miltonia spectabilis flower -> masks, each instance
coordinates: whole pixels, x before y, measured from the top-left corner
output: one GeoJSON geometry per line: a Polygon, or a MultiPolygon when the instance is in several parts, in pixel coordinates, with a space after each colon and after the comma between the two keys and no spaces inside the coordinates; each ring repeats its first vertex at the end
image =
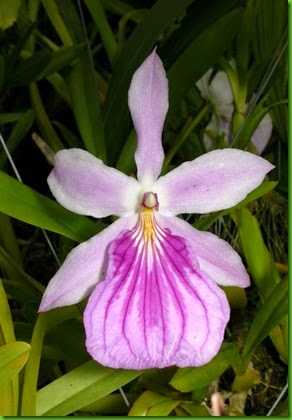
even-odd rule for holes
{"type": "Polygon", "coordinates": [[[100,160],[83,150],[77,149],[62,150],[55,155],[55,166],[48,179],[49,187],[59,203],[74,212],[99,218],[114,215],[121,217],[96,236],[72,250],[59,270],[49,283],[41,302],[40,311],[46,311],[56,307],[75,304],[90,295],[84,314],[87,350],[95,360],[106,366],[130,369],[161,368],[173,365],[182,367],[203,365],[211,360],[217,353],[222,342],[230,311],[225,294],[218,285],[248,287],[249,278],[239,256],[229,244],[211,233],[198,231],[176,215],[184,213],[204,213],[228,208],[236,204],[261,183],[273,166],[262,158],[241,150],[229,149],[212,151],[190,162],[186,162],[158,180],[164,157],[161,138],[163,126],[168,107],[168,85],[162,62],[154,51],[134,74],[129,91],[129,106],[138,137],[135,158],[137,166],[137,180],[103,164],[100,160]]]}
{"type": "MultiPolygon", "coordinates": [[[[216,140],[214,140],[213,135],[223,135],[225,145],[230,145],[232,138],[232,119],[234,111],[234,99],[233,94],[229,80],[225,72],[221,71],[217,72],[211,80],[213,70],[211,67],[196,84],[203,97],[211,102],[214,108],[210,121],[205,130],[203,141],[208,152],[216,147],[216,140]]],[[[250,140],[254,147],[256,153],[261,154],[265,148],[271,136],[273,127],[272,120],[269,114],[266,114],[260,122],[253,134],[250,140]]],[[[247,103],[244,109],[247,109],[248,105],[247,103]]],[[[232,63],[234,68],[236,66],[232,63]]]]}

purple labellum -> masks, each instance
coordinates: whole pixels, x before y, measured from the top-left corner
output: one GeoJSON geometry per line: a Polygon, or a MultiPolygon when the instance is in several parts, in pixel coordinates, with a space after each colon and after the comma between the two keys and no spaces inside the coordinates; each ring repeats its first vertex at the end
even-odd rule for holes
{"type": "Polygon", "coordinates": [[[138,224],[133,230],[124,232],[109,246],[109,262],[106,280],[98,285],[89,300],[84,316],[84,323],[87,333],[86,347],[90,354],[101,363],[117,368],[140,369],[176,365],[182,367],[191,365],[198,366],[207,363],[219,349],[229,317],[229,305],[224,293],[205,273],[201,273],[196,258],[192,253],[189,243],[183,238],[172,234],[169,229],[161,229],[155,219],[155,210],[147,208],[143,205],[138,224]]]}

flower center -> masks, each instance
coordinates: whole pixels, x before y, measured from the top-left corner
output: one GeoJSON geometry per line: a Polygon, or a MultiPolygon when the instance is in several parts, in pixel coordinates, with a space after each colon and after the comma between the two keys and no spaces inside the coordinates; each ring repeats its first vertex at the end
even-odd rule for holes
{"type": "Polygon", "coordinates": [[[154,210],[159,211],[159,204],[157,194],[152,192],[146,192],[143,196],[141,203],[140,212],[140,226],[144,233],[144,240],[146,244],[150,238],[153,242],[155,239],[155,225],[154,210]]]}
{"type": "Polygon", "coordinates": [[[152,192],[146,192],[148,193],[144,193],[141,204],[142,210],[142,211],[145,209],[155,209],[157,212],[159,209],[159,204],[157,194],[152,192]]]}

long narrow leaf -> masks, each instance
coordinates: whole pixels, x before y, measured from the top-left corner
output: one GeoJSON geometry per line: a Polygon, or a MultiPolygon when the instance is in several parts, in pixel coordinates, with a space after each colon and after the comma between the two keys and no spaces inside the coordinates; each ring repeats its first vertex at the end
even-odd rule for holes
{"type": "Polygon", "coordinates": [[[88,53],[86,51],[72,69],[70,77],[69,85],[71,96],[73,109],[76,121],[84,143],[87,150],[105,162],[106,160],[106,153],[103,128],[100,112],[100,109],[96,76],[88,53]]]}
{"type": "MultiPolygon", "coordinates": [[[[0,345],[2,345],[16,341],[15,340],[15,336],[10,308],[8,302],[7,296],[4,288],[0,279],[0,282],[0,345]]],[[[18,402],[19,390],[19,381],[17,376],[12,379],[12,381],[1,388],[0,409],[1,415],[13,416],[17,415],[18,402]]]]}
{"type": "Polygon", "coordinates": [[[117,370],[101,366],[93,361],[89,361],[58,379],[40,390],[37,394],[37,407],[36,416],[65,416],[72,413],[114,391],[141,375],[144,371],[117,370]]]}
{"type": "Polygon", "coordinates": [[[24,342],[20,342],[16,341],[5,345],[0,347],[0,373],[1,371],[0,380],[0,388],[4,385],[8,384],[21,370],[24,366],[27,361],[30,349],[30,345],[24,342]]]}
{"type": "Polygon", "coordinates": [[[36,397],[37,385],[43,341],[45,335],[50,329],[68,319],[78,317],[79,313],[77,306],[72,306],[60,309],[59,308],[49,312],[40,314],[35,325],[31,343],[31,350],[28,361],[25,368],[23,383],[23,388],[21,406],[21,416],[36,416],[36,397]]]}
{"type": "MultiPolygon", "coordinates": [[[[18,120],[13,129],[8,139],[6,145],[11,155],[19,144],[30,130],[34,120],[34,112],[30,109],[19,116],[18,120]]],[[[0,168],[2,168],[7,161],[7,157],[3,149],[0,155],[0,168]]]]}
{"type": "Polygon", "coordinates": [[[248,363],[249,359],[256,348],[272,330],[283,318],[288,312],[288,278],[285,278],[277,285],[267,299],[259,309],[252,324],[243,349],[242,356],[245,362],[248,363]]]}

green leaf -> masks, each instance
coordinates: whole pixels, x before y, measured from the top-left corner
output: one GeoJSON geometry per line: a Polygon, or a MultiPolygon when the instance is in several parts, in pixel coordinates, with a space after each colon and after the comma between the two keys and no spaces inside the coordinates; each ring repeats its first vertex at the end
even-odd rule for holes
{"type": "Polygon", "coordinates": [[[1,278],[0,281],[0,303],[1,301],[0,310],[0,345],[3,344],[9,343],[15,341],[15,336],[13,327],[13,323],[9,306],[5,290],[2,283],[1,278]]]}
{"type": "Polygon", "coordinates": [[[233,210],[245,206],[251,202],[259,198],[272,190],[277,186],[277,182],[271,182],[266,182],[262,184],[253,191],[247,195],[247,197],[235,206],[231,208],[224,210],[212,213],[207,216],[203,217],[197,221],[194,225],[194,227],[200,230],[208,230],[210,227],[218,218],[230,213],[233,210]]]}
{"type": "Polygon", "coordinates": [[[56,121],[52,121],[53,125],[57,127],[57,128],[60,132],[68,145],[71,148],[81,148],[83,147],[82,140],[78,137],[69,129],[65,125],[61,123],[56,121]]]}
{"type": "Polygon", "coordinates": [[[21,116],[24,114],[22,113],[3,113],[1,114],[0,115],[0,125],[1,125],[13,122],[17,122],[21,116]]]}
{"type": "Polygon", "coordinates": [[[26,273],[11,257],[0,245],[0,263],[5,272],[9,273],[12,277],[12,278],[17,280],[24,284],[34,293],[36,297],[39,297],[40,293],[42,293],[44,289],[44,286],[26,273]]]}
{"type": "Polygon", "coordinates": [[[5,250],[14,260],[21,268],[23,268],[22,259],[19,248],[17,240],[10,218],[6,215],[0,212],[0,244],[5,250]]]}
{"type": "Polygon", "coordinates": [[[242,8],[231,11],[221,18],[215,23],[200,34],[180,56],[173,65],[168,72],[169,88],[169,102],[170,106],[168,115],[170,119],[172,114],[179,105],[184,96],[200,77],[211,67],[216,63],[238,32],[240,20],[242,15],[242,8]]]}
{"type": "Polygon", "coordinates": [[[30,349],[30,345],[24,342],[17,341],[5,345],[0,347],[0,369],[1,373],[0,378],[0,388],[4,385],[11,381],[21,370],[24,366],[27,361],[30,349]]]}
{"type": "Polygon", "coordinates": [[[74,214],[63,208],[57,203],[28,187],[6,174],[0,171],[0,211],[22,221],[60,234],[79,242],[86,240],[98,232],[98,226],[94,223],[85,217],[74,214]]]}
{"type": "MultiPolygon", "coordinates": [[[[106,396],[101,398],[94,402],[86,406],[82,407],[82,413],[86,412],[94,413],[95,417],[97,415],[111,415],[111,416],[115,414],[120,416],[123,415],[127,415],[129,410],[121,394],[119,393],[114,393],[106,396]]],[[[127,393],[126,396],[131,406],[137,397],[137,395],[133,393],[127,393]]]]}
{"type": "Polygon", "coordinates": [[[159,49],[159,53],[164,57],[163,61],[166,68],[168,69],[189,46],[193,41],[198,36],[222,17],[235,8],[241,5],[241,0],[208,0],[208,3],[204,0],[195,0],[188,8],[186,15],[176,30],[166,38],[164,43],[159,49]]]}
{"type": "Polygon", "coordinates": [[[136,400],[128,414],[128,416],[135,416],[162,415],[160,416],[168,415],[169,413],[174,408],[181,402],[176,400],[172,409],[170,404],[175,402],[174,401],[156,392],[146,391],[136,400]],[[150,409],[153,409],[154,414],[150,414],[150,409]],[[162,414],[163,411],[168,414],[162,414]],[[158,414],[154,413],[158,410],[158,414]],[[168,410],[171,407],[169,412],[168,410]],[[156,409],[153,408],[156,407],[156,409]]]}
{"type": "Polygon", "coordinates": [[[64,146],[59,138],[56,133],[53,127],[47,114],[41,98],[37,84],[33,81],[29,86],[30,96],[33,109],[34,109],[36,120],[39,126],[42,136],[44,140],[54,152],[64,149],[64,146]]]}
{"type": "Polygon", "coordinates": [[[181,402],[181,406],[190,416],[195,417],[207,417],[211,416],[210,412],[208,410],[205,405],[200,405],[187,401],[182,403],[181,402]]]}
{"type": "MultiPolygon", "coordinates": [[[[6,293],[0,280],[0,344],[1,345],[13,342],[15,342],[15,336],[13,323],[10,309],[7,298],[6,293]]],[[[13,416],[17,415],[18,402],[19,390],[19,385],[18,376],[15,376],[12,381],[5,385],[1,388],[0,409],[1,415],[13,416]]]]}
{"type": "Polygon", "coordinates": [[[250,364],[247,368],[243,375],[236,375],[232,385],[232,391],[235,392],[248,392],[252,387],[261,382],[261,372],[253,368],[252,364],[250,364]]]}
{"type": "Polygon", "coordinates": [[[85,0],[85,3],[94,20],[99,32],[104,44],[105,49],[107,53],[108,58],[112,66],[117,54],[117,44],[114,35],[108,22],[105,14],[103,8],[101,0],[85,0]]]}
{"type": "Polygon", "coordinates": [[[67,85],[63,77],[61,77],[59,73],[55,73],[48,76],[47,75],[47,79],[56,91],[61,97],[68,106],[71,107],[71,100],[69,90],[67,85]]]}
{"type": "Polygon", "coordinates": [[[1,2],[0,5],[0,27],[3,31],[4,30],[11,26],[17,20],[18,16],[19,9],[21,4],[21,0],[9,0],[9,2],[1,2]]]}
{"type": "MultiPolygon", "coordinates": [[[[286,32],[288,25],[288,2],[282,1],[253,0],[253,10],[254,22],[249,26],[251,31],[252,39],[252,51],[257,67],[255,76],[260,75],[258,82],[261,82],[268,67],[271,70],[269,76],[274,73],[266,88],[271,90],[267,101],[269,105],[286,97],[288,88],[287,84],[288,80],[288,56],[287,47],[276,67],[270,66],[271,60],[279,58],[280,52],[285,47],[285,43],[288,42],[288,35],[286,32]]],[[[288,106],[282,105],[271,110],[271,114],[274,124],[285,142],[288,138],[288,106]]]]}
{"type": "Polygon", "coordinates": [[[68,307],[55,309],[45,313],[41,313],[38,317],[34,329],[31,342],[31,352],[25,368],[23,382],[21,414],[23,416],[36,416],[36,395],[40,363],[43,341],[45,335],[49,330],[68,319],[80,317],[80,312],[76,304],[68,307]]]}
{"type": "Polygon", "coordinates": [[[7,294],[15,300],[20,303],[24,304],[28,302],[34,301],[39,303],[40,299],[40,293],[39,293],[34,289],[31,288],[33,287],[29,287],[22,281],[17,281],[9,279],[8,280],[4,279],[3,284],[7,294]]]}
{"type": "Polygon", "coordinates": [[[44,343],[44,347],[47,348],[47,356],[49,356],[49,352],[55,353],[61,356],[57,361],[62,360],[65,364],[67,370],[71,370],[90,360],[90,356],[87,352],[84,345],[85,339],[85,334],[82,320],[70,319],[52,329],[47,335],[44,343]]]}
{"type": "Polygon", "coordinates": [[[49,18],[56,31],[64,45],[65,46],[72,46],[73,42],[70,34],[63,20],[59,10],[58,7],[57,1],[47,0],[42,0],[42,3],[49,18]]]}
{"type": "Polygon", "coordinates": [[[239,356],[236,347],[232,344],[224,342],[219,352],[210,362],[203,366],[194,368],[180,368],[174,376],[170,382],[170,385],[182,392],[189,392],[202,387],[209,384],[214,380],[220,376],[231,364],[237,363],[239,356]]]}
{"type": "Polygon", "coordinates": [[[251,326],[242,352],[242,356],[244,363],[248,363],[252,354],[256,348],[272,330],[283,318],[288,312],[288,278],[286,277],[276,286],[267,299],[261,306],[258,311],[251,326]]]}
{"type": "Polygon", "coordinates": [[[165,399],[165,401],[162,401],[156,404],[150,408],[147,414],[147,416],[167,416],[180,404],[180,400],[165,399]]]}
{"type": "Polygon", "coordinates": [[[46,386],[37,392],[37,405],[36,416],[65,416],[76,411],[114,391],[141,375],[143,371],[116,370],[102,366],[93,361],[89,361],[46,386]]]}
{"type": "Polygon", "coordinates": [[[272,258],[265,245],[257,219],[251,213],[247,208],[243,207],[232,212],[232,216],[237,225],[241,243],[245,258],[246,259],[249,271],[256,285],[262,299],[266,299],[276,285],[281,280],[276,269],[272,258]]]}
{"type": "Polygon", "coordinates": [[[3,86],[5,78],[5,68],[6,66],[4,57],[0,54],[0,91],[2,91],[3,86]]]}
{"type": "MultiPolygon", "coordinates": [[[[31,128],[34,121],[34,112],[30,109],[24,113],[19,116],[18,120],[10,134],[6,144],[11,155],[31,128]]],[[[7,157],[3,149],[0,155],[0,167],[2,168],[7,161],[7,157]]]]}
{"type": "MultiPolygon", "coordinates": [[[[78,3],[71,0],[58,0],[58,5],[61,16],[74,44],[86,41],[85,32],[83,27],[79,8],[78,3]]],[[[86,32],[88,32],[86,27],[86,32]]]]}
{"type": "Polygon", "coordinates": [[[87,150],[105,162],[106,160],[106,153],[102,121],[100,113],[100,109],[96,76],[88,53],[86,51],[74,66],[70,74],[69,85],[71,96],[73,109],[77,125],[87,150]]]}
{"type": "Polygon", "coordinates": [[[85,46],[82,44],[71,47],[67,47],[61,48],[56,52],[50,53],[49,60],[47,64],[41,71],[38,76],[38,80],[42,78],[46,78],[54,73],[59,71],[70,64],[76,59],[77,59],[84,50],[85,46]]]}
{"type": "Polygon", "coordinates": [[[17,64],[13,69],[12,73],[7,75],[7,87],[14,87],[25,86],[31,82],[38,80],[40,74],[43,68],[47,67],[50,57],[51,53],[47,51],[43,50],[25,59],[20,59],[17,64]]]}

